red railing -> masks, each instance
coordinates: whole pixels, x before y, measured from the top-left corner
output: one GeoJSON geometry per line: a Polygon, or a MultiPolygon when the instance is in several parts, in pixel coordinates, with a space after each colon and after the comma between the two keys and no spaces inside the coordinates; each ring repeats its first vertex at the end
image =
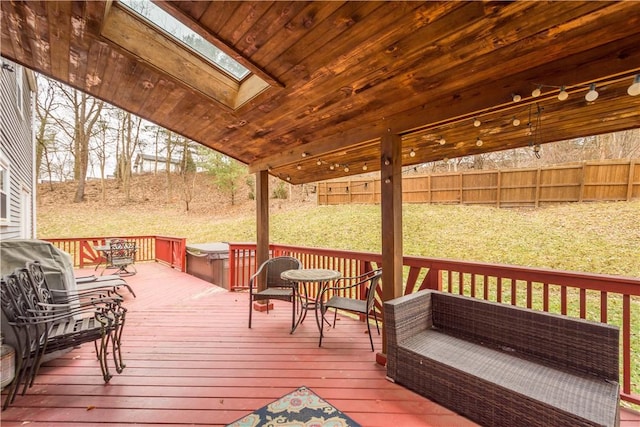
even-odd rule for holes
{"type": "MultiPolygon", "coordinates": [[[[637,356],[640,352],[640,279],[636,278],[532,268],[516,266],[405,256],[403,260],[404,270],[404,293],[409,294],[422,289],[438,289],[448,292],[554,313],[616,325],[621,330],[621,376],[622,380],[621,399],[640,405],[640,361],[637,356]]],[[[361,252],[282,245],[270,245],[272,256],[289,255],[301,260],[305,268],[329,268],[341,271],[344,276],[353,276],[380,266],[382,259],[380,254],[361,252]]],[[[229,245],[229,279],[230,291],[246,288],[250,275],[256,271],[255,254],[256,245],[251,243],[233,244],[229,245]]],[[[381,311],[380,287],[378,289],[376,308],[381,311]]],[[[361,294],[354,297],[362,298],[361,294]]]]}
{"type": "Polygon", "coordinates": [[[57,247],[71,255],[75,267],[84,268],[89,266],[96,265],[100,262],[101,255],[94,247],[105,245],[106,239],[116,237],[136,242],[136,262],[153,261],[162,262],[182,271],[186,271],[186,239],[162,236],[110,236],[108,237],[66,238],[56,239],[42,239],[52,243],[57,247]]]}

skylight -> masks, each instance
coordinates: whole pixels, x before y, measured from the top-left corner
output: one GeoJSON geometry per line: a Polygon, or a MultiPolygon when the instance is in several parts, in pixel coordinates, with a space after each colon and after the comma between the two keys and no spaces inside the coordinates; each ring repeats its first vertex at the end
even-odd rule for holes
{"type": "Polygon", "coordinates": [[[238,81],[242,80],[251,72],[232,58],[205,39],[149,0],[120,0],[120,3],[150,22],[178,41],[184,44],[210,61],[238,81]]]}

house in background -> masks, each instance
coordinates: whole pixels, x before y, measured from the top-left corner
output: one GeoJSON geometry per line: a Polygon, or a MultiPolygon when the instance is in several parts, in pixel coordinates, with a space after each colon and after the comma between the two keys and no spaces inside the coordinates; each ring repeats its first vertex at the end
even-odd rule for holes
{"type": "MultiPolygon", "coordinates": [[[[135,173],[157,172],[166,171],[167,165],[167,158],[153,155],[138,153],[135,158],[133,167],[135,173]]],[[[170,159],[169,168],[170,172],[178,172],[180,169],[180,158],[170,159]]]]}
{"type": "MultiPolygon", "coordinates": [[[[167,157],[149,154],[138,153],[135,158],[133,166],[134,173],[152,173],[163,172],[167,170],[167,157]]],[[[182,153],[178,152],[169,160],[169,171],[173,173],[181,171],[182,153]]],[[[193,160],[197,162],[200,161],[198,154],[190,150],[193,160]]],[[[196,172],[203,172],[204,168],[200,166],[196,166],[196,172]]]]}
{"type": "Polygon", "coordinates": [[[37,91],[35,75],[32,71],[4,58],[0,58],[2,62],[0,73],[0,240],[22,238],[35,238],[35,149],[33,127],[34,104],[37,91]]]}

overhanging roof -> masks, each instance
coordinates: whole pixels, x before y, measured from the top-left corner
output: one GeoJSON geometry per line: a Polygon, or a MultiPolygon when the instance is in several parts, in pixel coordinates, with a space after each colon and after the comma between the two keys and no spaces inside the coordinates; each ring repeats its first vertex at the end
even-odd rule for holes
{"type": "Polygon", "coordinates": [[[34,2],[2,1],[2,56],[75,87],[250,165],[251,172],[267,168],[275,175],[297,184],[361,173],[366,162],[368,171],[379,170],[381,161],[378,137],[387,132],[403,134],[403,164],[407,165],[627,129],[640,126],[640,96],[628,96],[627,89],[640,69],[640,2],[278,2],[164,1],[156,3],[247,67],[253,75],[241,83],[229,81],[225,75],[149,27],[137,21],[112,1],[34,2]],[[599,96],[593,103],[584,99],[591,83],[596,83],[599,96]],[[562,85],[570,93],[566,102],[556,99],[562,85]],[[540,98],[530,95],[537,86],[543,85],[540,98]],[[476,128],[473,123],[476,117],[482,124],[476,128]],[[514,93],[523,99],[514,103],[514,93]]]}

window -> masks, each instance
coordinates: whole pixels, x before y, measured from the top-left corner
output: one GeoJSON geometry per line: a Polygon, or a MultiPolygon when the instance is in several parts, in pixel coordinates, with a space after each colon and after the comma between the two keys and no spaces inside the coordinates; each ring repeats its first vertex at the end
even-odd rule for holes
{"type": "Polygon", "coordinates": [[[121,3],[156,26],[164,32],[178,41],[183,43],[223,70],[237,81],[242,80],[251,72],[225,53],[152,2],[147,0],[120,0],[121,3]]]}
{"type": "Polygon", "coordinates": [[[5,225],[9,223],[9,215],[10,193],[10,175],[9,164],[7,160],[0,153],[0,224],[5,225]]]}
{"type": "Polygon", "coordinates": [[[249,70],[209,41],[217,42],[213,33],[210,38],[204,33],[198,33],[189,26],[182,23],[189,18],[177,12],[170,14],[149,0],[120,0],[109,4],[100,35],[124,49],[137,58],[199,93],[215,101],[231,111],[236,111],[258,96],[272,87],[283,86],[258,68],[249,70]]]}

